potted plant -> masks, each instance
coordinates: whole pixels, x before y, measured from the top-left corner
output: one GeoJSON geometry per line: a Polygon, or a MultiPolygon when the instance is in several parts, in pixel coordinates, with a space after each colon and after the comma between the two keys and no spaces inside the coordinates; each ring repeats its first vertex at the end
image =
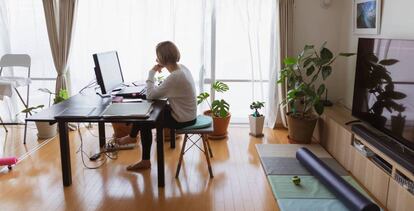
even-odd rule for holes
{"type": "MultiPolygon", "coordinates": [[[[57,132],[57,124],[51,124],[48,122],[35,122],[38,131],[37,135],[39,139],[47,139],[56,136],[57,132]]],[[[49,104],[50,106],[51,97],[52,95],[56,95],[53,101],[53,105],[61,102],[69,98],[69,96],[67,90],[63,89],[59,91],[60,92],[56,94],[45,88],[43,88],[38,90],[49,94],[49,104]]],[[[23,110],[22,113],[28,113],[32,116],[32,113],[36,113],[38,109],[40,109],[44,108],[44,105],[38,105],[40,106],[30,107],[28,108],[23,110]]]]}
{"type": "Polygon", "coordinates": [[[325,84],[325,80],[332,74],[332,65],[338,56],[345,57],[349,57],[355,55],[352,53],[341,53],[335,56],[329,49],[325,47],[326,42],[321,46],[320,50],[316,50],[313,45],[306,45],[301,53],[296,58],[290,57],[285,58],[284,61],[285,66],[281,71],[278,83],[286,83],[288,87],[288,92],[285,99],[280,103],[284,106],[289,106],[289,112],[286,114],[287,118],[289,139],[299,143],[310,143],[315,126],[319,115],[322,115],[324,108],[322,97],[327,90],[325,84]]]}
{"type": "MultiPolygon", "coordinates": [[[[39,139],[46,139],[54,137],[57,133],[57,124],[51,124],[48,122],[35,122],[36,126],[36,127],[38,131],[37,135],[39,139]]],[[[44,105],[39,105],[37,106],[29,107],[21,111],[21,113],[27,113],[30,115],[34,114],[32,113],[37,113],[37,110],[44,108],[44,105]]]]}
{"type": "Polygon", "coordinates": [[[264,106],[264,102],[256,101],[257,102],[254,102],[250,105],[250,109],[254,110],[253,114],[249,115],[250,135],[257,137],[262,137],[263,135],[263,129],[265,117],[261,114],[259,113],[259,109],[263,108],[264,106]]]}
{"type": "MultiPolygon", "coordinates": [[[[222,139],[227,137],[227,131],[230,121],[231,115],[229,111],[230,105],[226,101],[222,99],[218,100],[213,100],[210,105],[208,99],[211,94],[204,92],[197,96],[197,103],[200,104],[205,101],[208,105],[210,110],[204,112],[205,115],[209,115],[213,118],[213,122],[214,132],[208,136],[213,139],[222,139]]],[[[212,88],[217,92],[223,93],[229,90],[228,85],[220,81],[217,81],[212,84],[212,88]]]]}

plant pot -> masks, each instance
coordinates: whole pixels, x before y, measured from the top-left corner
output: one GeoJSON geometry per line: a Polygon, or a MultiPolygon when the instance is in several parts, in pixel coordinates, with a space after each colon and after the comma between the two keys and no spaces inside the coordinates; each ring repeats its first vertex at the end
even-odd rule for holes
{"type": "Polygon", "coordinates": [[[265,117],[264,116],[256,117],[252,116],[254,115],[249,115],[250,135],[257,137],[262,137],[263,135],[263,129],[265,117]]]}
{"type": "Polygon", "coordinates": [[[290,139],[296,143],[301,144],[310,144],[312,139],[313,132],[317,122],[318,118],[316,115],[314,115],[308,116],[304,118],[303,119],[301,115],[293,115],[292,113],[288,113],[287,116],[288,129],[289,139],[290,139]]]}
{"type": "MultiPolygon", "coordinates": [[[[113,127],[114,132],[113,137],[114,138],[121,138],[125,136],[127,136],[131,133],[132,125],[133,124],[119,123],[111,123],[113,127]]],[[[138,140],[139,140],[140,134],[139,132],[136,138],[138,140]]]]}
{"type": "Polygon", "coordinates": [[[120,123],[112,123],[112,125],[114,132],[113,137],[116,138],[121,138],[130,134],[132,128],[132,124],[120,123]]]}
{"type": "Polygon", "coordinates": [[[230,112],[229,115],[226,117],[222,118],[213,116],[211,111],[209,110],[207,111],[205,111],[204,114],[205,115],[211,116],[213,120],[213,125],[214,131],[213,133],[208,135],[209,139],[217,140],[226,138],[227,136],[227,132],[231,116],[230,112]]]}
{"type": "Polygon", "coordinates": [[[48,139],[53,137],[57,135],[57,125],[56,123],[51,125],[50,126],[49,122],[35,122],[38,131],[37,135],[39,139],[48,139]]]}

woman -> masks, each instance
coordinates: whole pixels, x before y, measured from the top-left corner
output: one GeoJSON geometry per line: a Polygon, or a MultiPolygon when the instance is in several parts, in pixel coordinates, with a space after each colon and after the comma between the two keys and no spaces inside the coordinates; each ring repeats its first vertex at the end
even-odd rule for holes
{"type": "MultiPolygon", "coordinates": [[[[194,81],[190,72],[184,65],[176,63],[180,61],[180,53],[176,46],[171,41],[166,41],[158,44],[156,48],[157,63],[149,72],[148,80],[146,81],[147,87],[147,99],[154,99],[167,98],[172,112],[165,112],[165,127],[174,128],[181,128],[195,124],[196,120],[197,107],[195,85],[194,81]],[[161,72],[163,68],[166,68],[170,74],[159,87],[154,85],[155,81],[154,77],[157,72],[161,72]]],[[[139,128],[135,123],[129,136],[122,137],[118,140],[118,144],[125,144],[134,143],[136,139],[139,130],[141,130],[142,156],[142,160],[135,164],[128,166],[126,170],[133,170],[147,169],[151,167],[150,154],[152,142],[152,137],[151,128],[139,128]]]]}

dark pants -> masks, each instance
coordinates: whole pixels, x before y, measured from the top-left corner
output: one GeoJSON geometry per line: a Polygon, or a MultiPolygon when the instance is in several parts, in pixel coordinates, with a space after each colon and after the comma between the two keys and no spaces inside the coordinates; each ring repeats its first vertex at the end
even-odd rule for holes
{"type": "MultiPolygon", "coordinates": [[[[142,160],[150,160],[150,154],[152,142],[152,135],[151,128],[143,127],[140,128],[138,124],[133,124],[133,126],[130,135],[131,138],[136,138],[138,134],[139,131],[141,131],[142,156],[142,160]]],[[[196,123],[196,119],[186,122],[177,122],[172,116],[170,110],[166,109],[167,111],[164,112],[164,127],[166,128],[177,129],[186,127],[192,125],[196,123]]]]}

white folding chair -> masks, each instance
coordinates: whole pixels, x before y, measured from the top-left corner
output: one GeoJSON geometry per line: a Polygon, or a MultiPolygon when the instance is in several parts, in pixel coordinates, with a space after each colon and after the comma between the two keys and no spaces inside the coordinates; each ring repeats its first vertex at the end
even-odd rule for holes
{"type": "MultiPolygon", "coordinates": [[[[13,88],[16,92],[19,98],[23,104],[25,108],[29,108],[29,102],[30,80],[30,75],[31,59],[29,55],[25,54],[6,54],[1,58],[0,63],[0,80],[3,82],[10,82],[13,88]],[[6,67],[22,67],[27,68],[27,78],[17,77],[6,77],[2,76],[3,70],[6,67]],[[27,86],[26,101],[24,100],[22,96],[19,92],[17,88],[19,86],[27,86]]],[[[24,134],[24,144],[26,144],[27,123],[25,121],[24,134]]],[[[19,123],[5,123],[1,120],[0,125],[13,125],[19,125],[19,123]]],[[[26,113],[26,118],[28,117],[28,113],[26,113]]],[[[7,128],[6,131],[7,133],[7,128]]]]}

